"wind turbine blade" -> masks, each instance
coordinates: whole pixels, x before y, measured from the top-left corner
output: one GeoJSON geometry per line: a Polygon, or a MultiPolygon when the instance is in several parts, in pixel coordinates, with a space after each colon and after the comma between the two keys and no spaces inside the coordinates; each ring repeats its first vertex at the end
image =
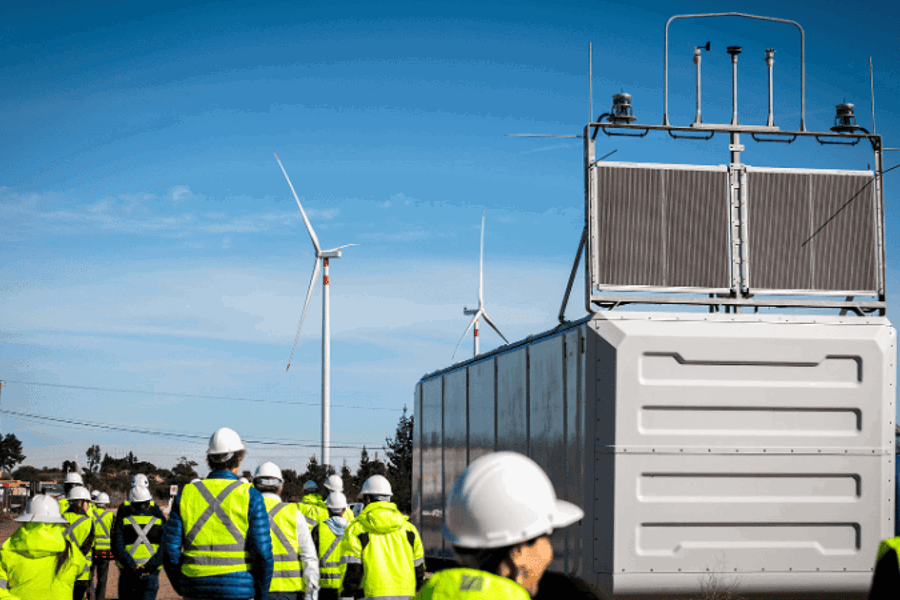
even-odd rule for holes
{"type": "Polygon", "coordinates": [[[483,312],[484,319],[507,344],[509,344],[509,342],[499,329],[491,320],[488,316],[486,312],[483,312]]]}
{"type": "Polygon", "coordinates": [[[485,211],[483,210],[482,224],[481,233],[481,248],[480,255],[479,278],[479,308],[481,308],[483,304],[483,261],[484,239],[485,217],[485,211]]]}
{"type": "Polygon", "coordinates": [[[460,339],[454,351],[451,361],[452,362],[463,340],[472,328],[476,321],[482,313],[479,309],[475,314],[469,325],[460,339]]]}
{"type": "Polygon", "coordinates": [[[355,246],[361,246],[361,244],[351,243],[353,244],[345,244],[329,250],[325,250],[325,252],[329,252],[343,249],[343,248],[355,246]]]}
{"type": "Polygon", "coordinates": [[[300,321],[299,323],[292,350],[286,369],[287,372],[290,367],[298,342],[304,320],[318,276],[320,267],[320,260],[316,257],[314,268],[300,321]]]}
{"type": "Polygon", "coordinates": [[[275,157],[285,176],[294,196],[299,208],[309,233],[310,237],[315,249],[317,257],[321,252],[319,243],[311,224],[305,212],[288,175],[276,153],[275,157]]]}

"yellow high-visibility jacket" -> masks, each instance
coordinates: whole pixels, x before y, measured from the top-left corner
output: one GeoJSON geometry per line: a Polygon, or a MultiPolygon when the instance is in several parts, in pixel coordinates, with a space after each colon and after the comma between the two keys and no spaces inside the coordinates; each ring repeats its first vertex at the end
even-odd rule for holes
{"type": "Polygon", "coordinates": [[[489,599],[494,600],[530,600],[531,597],[525,588],[511,580],[491,573],[473,569],[460,568],[441,571],[432,576],[425,584],[415,597],[415,600],[448,600],[452,599],[469,600],[489,599]]]}
{"type": "Polygon", "coordinates": [[[371,598],[389,596],[412,597],[422,582],[424,575],[424,550],[418,531],[392,502],[372,502],[347,527],[342,544],[342,560],[346,565],[342,597],[355,596],[362,587],[364,597],[371,598]]]}
{"type": "Polygon", "coordinates": [[[83,573],[89,574],[89,563],[77,546],[65,538],[64,533],[66,526],[61,524],[28,522],[23,524],[0,548],[0,600],[13,599],[71,600],[75,581],[83,573]],[[60,553],[67,553],[68,557],[57,571],[57,559],[60,553]]]}

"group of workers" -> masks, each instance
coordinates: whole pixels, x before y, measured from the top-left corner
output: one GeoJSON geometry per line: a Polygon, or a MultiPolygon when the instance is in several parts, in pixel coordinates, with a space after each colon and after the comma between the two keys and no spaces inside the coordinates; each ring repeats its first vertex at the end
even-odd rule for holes
{"type": "Polygon", "coordinates": [[[279,467],[269,461],[257,467],[252,483],[237,476],[246,450],[237,432],[223,427],[212,435],[206,457],[210,475],[187,484],[171,504],[168,519],[152,500],[146,475],[136,475],[127,501],[113,514],[106,493],[89,493],[75,473],[67,474],[64,498],[36,494],[17,521],[23,524],[0,549],[0,599],[82,599],[90,586],[93,600],[104,600],[109,561],[115,560],[120,570],[118,596],[122,600],[155,600],[163,567],[175,591],[187,600],[289,600],[498,598],[527,600],[537,593],[538,583],[552,558],[552,530],[567,526],[584,517],[581,508],[557,498],[549,478],[535,462],[519,453],[499,452],[478,458],[457,478],[447,502],[443,535],[452,545],[464,568],[441,571],[425,582],[424,550],[418,531],[391,501],[392,489],[387,479],[376,474],[365,481],[360,494],[365,506],[357,516],[349,509],[340,478],[332,474],[325,482],[328,496],[323,499],[315,482],[306,481],[301,502],[287,503],[280,498],[284,481],[279,467]]]}
{"type": "MultiPolygon", "coordinates": [[[[306,482],[301,503],[282,502],[283,475],[277,465],[268,461],[257,468],[251,483],[237,476],[246,450],[237,432],[223,427],[212,435],[207,453],[208,477],[192,481],[174,498],[168,520],[151,498],[147,477],[136,475],[128,500],[113,514],[106,493],[89,493],[76,473],[67,474],[64,498],[35,495],[18,521],[23,524],[0,549],[0,599],[81,600],[96,576],[92,599],[104,600],[109,561],[115,560],[119,568],[119,600],[155,600],[163,567],[175,590],[187,600],[279,600],[398,599],[437,600],[494,598],[508,600],[529,600],[537,594],[539,582],[553,558],[551,533],[584,518],[578,506],[558,499],[549,477],[532,459],[513,452],[495,452],[474,460],[456,479],[445,505],[443,536],[451,544],[462,568],[441,570],[425,582],[424,551],[418,531],[391,501],[392,487],[383,476],[375,475],[366,480],[360,493],[365,506],[358,516],[349,510],[341,479],[333,474],[324,482],[329,495],[323,500],[314,481],[306,482]]],[[[895,598],[900,579],[900,537],[883,541],[869,598],[895,598]]]]}

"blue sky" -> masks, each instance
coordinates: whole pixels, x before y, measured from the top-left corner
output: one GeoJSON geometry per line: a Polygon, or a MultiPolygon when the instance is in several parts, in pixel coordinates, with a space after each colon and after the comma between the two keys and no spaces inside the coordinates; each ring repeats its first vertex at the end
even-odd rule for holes
{"type": "MultiPolygon", "coordinates": [[[[311,243],[272,152],[280,155],[325,248],[359,242],[332,264],[332,440],[344,446],[379,445],[392,433],[419,376],[446,365],[468,321],[461,309],[476,303],[480,212],[486,208],[485,294],[488,312],[511,341],[552,327],[581,230],[583,209],[581,140],[504,138],[507,132],[579,134],[588,117],[588,43],[594,43],[594,116],[608,110],[612,93],[630,91],[639,123],[662,123],[663,28],[670,15],[724,10],[704,3],[598,2],[525,3],[492,1],[475,3],[26,3],[7,9],[0,30],[0,222],[0,372],[3,409],[203,437],[224,424],[255,440],[290,440],[310,447],[250,446],[249,468],[268,458],[290,468],[303,468],[319,439],[321,293],[316,291],[290,374],[284,371],[313,264],[311,243]]],[[[796,20],[806,29],[807,128],[822,131],[832,126],[836,102],[856,102],[859,124],[871,129],[868,59],[874,57],[877,128],[888,146],[898,146],[898,5],[891,2],[824,11],[820,3],[735,2],[726,9],[796,20]]],[[[670,32],[670,121],[689,125],[694,111],[693,45],[713,42],[703,61],[704,121],[727,122],[731,113],[729,45],[744,46],[738,69],[741,123],[766,122],[765,48],[775,47],[775,119],[784,130],[799,125],[799,38],[791,26],[727,19],[674,23],[670,32]]],[[[23,439],[29,465],[56,465],[95,444],[119,457],[128,451],[170,468],[181,454],[201,458],[203,441],[65,426],[3,415],[0,425],[23,439]]],[[[746,164],[864,169],[873,160],[869,148],[824,148],[807,139],[788,146],[747,142],[746,164]]],[[[678,142],[653,134],[642,140],[602,139],[597,153],[618,149],[617,161],[727,163],[727,142],[678,142]]],[[[889,284],[896,282],[894,182],[887,174],[889,284]]],[[[358,460],[357,447],[333,449],[334,462],[358,460]]],[[[494,348],[500,338],[484,329],[482,349],[494,348]]],[[[580,296],[570,302],[570,317],[584,313],[580,296]]],[[[886,167],[900,162],[900,153],[887,153],[886,167]]]]}

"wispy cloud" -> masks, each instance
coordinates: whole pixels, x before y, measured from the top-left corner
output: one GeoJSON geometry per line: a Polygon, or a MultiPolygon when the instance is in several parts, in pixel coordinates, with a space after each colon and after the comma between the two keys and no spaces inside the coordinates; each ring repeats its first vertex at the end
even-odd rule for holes
{"type": "Polygon", "coordinates": [[[188,186],[184,185],[178,185],[170,188],[167,194],[168,198],[176,205],[193,198],[193,194],[188,186]]]}
{"type": "Polygon", "coordinates": [[[558,143],[533,149],[529,150],[522,151],[517,154],[521,155],[525,155],[534,153],[550,151],[567,148],[571,148],[575,145],[571,143],[558,143]]]}
{"type": "MultiPolygon", "coordinates": [[[[18,193],[5,186],[0,187],[0,217],[8,226],[2,234],[5,240],[27,237],[27,232],[39,229],[45,232],[64,235],[90,233],[94,231],[117,233],[150,234],[162,234],[172,237],[183,237],[191,233],[218,234],[258,233],[278,227],[302,227],[302,217],[298,209],[289,208],[245,214],[226,213],[222,211],[184,210],[193,200],[206,198],[194,193],[186,184],[171,187],[162,195],[147,193],[120,194],[87,201],[56,193],[18,193]]],[[[312,208],[306,211],[310,219],[318,223],[333,221],[340,216],[340,207],[312,208]]]]}

